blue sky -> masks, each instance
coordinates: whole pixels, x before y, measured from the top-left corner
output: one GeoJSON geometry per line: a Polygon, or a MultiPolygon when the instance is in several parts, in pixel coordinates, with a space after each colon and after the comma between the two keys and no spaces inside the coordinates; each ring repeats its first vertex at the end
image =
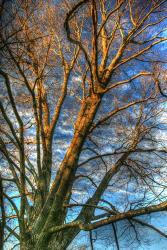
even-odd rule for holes
{"type": "MultiPolygon", "coordinates": [[[[74,125],[76,117],[80,104],[79,98],[81,98],[81,72],[77,68],[70,78],[68,89],[68,95],[62,108],[62,113],[56,128],[53,141],[53,157],[52,180],[55,177],[58,167],[64,156],[74,134],[74,125]]],[[[90,139],[86,140],[83,148],[90,148],[97,151],[97,153],[102,154],[108,152],[113,152],[114,149],[125,143],[124,148],[126,148],[126,139],[130,139],[133,134],[133,130],[139,114],[139,108],[133,107],[118,115],[109,120],[108,124],[95,130],[91,139],[98,143],[97,148],[90,139]]],[[[134,80],[133,83],[129,83],[106,94],[98,113],[95,118],[94,123],[106,114],[117,107],[133,100],[139,99],[142,95],[142,91],[144,87],[148,88],[148,94],[150,93],[149,86],[153,85],[150,79],[144,80],[143,78],[134,80]]],[[[119,174],[114,177],[104,195],[107,201],[111,201],[115,205],[121,210],[125,208],[127,201],[133,201],[140,198],[145,187],[143,183],[137,186],[134,178],[128,185],[126,179],[131,177],[122,169],[119,174]],[[124,207],[121,205],[125,202],[124,207]]],[[[101,178],[105,173],[119,157],[105,157],[106,166],[103,161],[99,160],[92,161],[88,164],[78,168],[77,175],[85,174],[89,174],[98,185],[101,178]]],[[[126,65],[118,69],[112,77],[111,81],[111,85],[118,80],[124,80],[143,70],[149,70],[153,68],[149,63],[133,60],[126,65]]],[[[73,187],[73,193],[71,201],[85,202],[91,196],[95,190],[94,186],[90,184],[89,180],[76,180],[73,187]]],[[[139,250],[147,250],[167,249],[166,244],[166,239],[160,238],[158,234],[146,229],[141,229],[141,236],[144,242],[144,234],[146,234],[150,240],[150,246],[143,243],[139,246],[139,250]]],[[[98,238],[94,243],[96,250],[104,249],[109,250],[113,250],[113,245],[111,245],[114,241],[110,226],[97,230],[98,238]],[[106,232],[109,227],[109,236],[106,232]],[[103,232],[102,239],[100,233],[103,232]]],[[[165,59],[165,55],[167,51],[166,43],[162,43],[154,48],[150,52],[146,54],[147,60],[152,59],[165,59]]],[[[167,214],[163,213],[151,216],[151,223],[167,232],[167,214]]],[[[89,237],[86,237],[87,233],[81,232],[72,244],[71,250],[79,249],[77,244],[86,245],[86,249],[89,249],[89,237]]],[[[130,243],[134,240],[128,238],[129,231],[122,236],[120,243],[121,249],[137,249],[136,243],[130,243]],[[131,246],[126,245],[129,243],[131,246]]],[[[167,136],[166,130],[161,130],[156,129],[152,135],[163,140],[166,146],[167,136]]],[[[96,151],[85,150],[80,154],[79,164],[88,158],[94,156],[96,151]]],[[[19,110],[24,120],[27,121],[32,117],[32,111],[28,105],[24,110],[19,110]]],[[[159,158],[150,157],[150,155],[139,155],[140,160],[146,158],[148,162],[152,159],[152,166],[156,168],[156,164],[163,164],[163,162],[159,162],[159,158]]],[[[30,155],[30,159],[35,166],[36,155],[34,150],[35,146],[33,142],[28,148],[30,155]]],[[[33,125],[25,132],[28,140],[34,137],[35,133],[35,126],[33,125]]],[[[74,209],[69,211],[67,221],[73,220],[77,215],[79,209],[74,209]]],[[[85,26],[86,31],[83,30],[83,34],[82,39],[90,36],[88,29],[90,24],[88,21],[85,26]]],[[[115,54],[117,45],[121,41],[118,39],[112,48],[110,56],[115,54]]],[[[54,72],[56,77],[61,80],[62,73],[59,67],[54,72]]],[[[163,112],[157,119],[161,122],[166,122],[166,114],[163,112]]],[[[154,28],[148,33],[148,37],[158,31],[161,26],[154,28]]],[[[57,94],[52,92],[48,94],[52,101],[57,98],[57,94]]],[[[122,57],[125,57],[139,48],[133,47],[122,57]]],[[[118,224],[118,234],[121,234],[123,222],[118,224]]],[[[147,198],[151,200],[154,195],[149,189],[147,198]]],[[[25,89],[18,85],[18,89],[24,93],[25,89]]],[[[144,124],[146,126],[154,122],[152,118],[150,121],[144,124]]],[[[79,63],[84,64],[85,60],[81,57],[79,63]]],[[[9,192],[10,195],[16,195],[17,191],[9,192]]],[[[14,199],[18,207],[19,207],[19,199],[14,199]]],[[[13,119],[9,105],[8,112],[13,119]]],[[[11,249],[8,243],[5,250],[11,249]]],[[[143,147],[148,145],[140,143],[140,146],[143,147]]],[[[166,104],[162,104],[163,108],[166,108],[166,104]]],[[[13,227],[18,223],[13,222],[13,227]]],[[[164,37],[167,33],[166,31],[163,33],[164,37]]],[[[163,129],[166,129],[166,125],[164,125],[163,129]]],[[[89,50],[92,46],[88,45],[89,50]]],[[[160,189],[155,190],[159,193],[160,189]]],[[[15,124],[15,120],[11,121],[15,124]]],[[[49,83],[46,80],[46,85],[49,83]]],[[[111,27],[113,21],[111,20],[111,27]]]]}

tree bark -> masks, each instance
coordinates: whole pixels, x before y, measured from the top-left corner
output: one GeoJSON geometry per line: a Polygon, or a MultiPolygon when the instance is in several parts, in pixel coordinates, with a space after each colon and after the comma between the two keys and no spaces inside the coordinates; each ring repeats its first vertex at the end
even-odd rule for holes
{"type": "Polygon", "coordinates": [[[97,111],[101,101],[101,96],[99,95],[93,94],[84,100],[82,104],[75,124],[76,124],[73,138],[65,156],[61,164],[60,169],[55,180],[53,184],[46,204],[45,205],[33,230],[36,236],[36,240],[33,241],[36,243],[35,249],[66,249],[66,247],[69,243],[69,234],[73,238],[79,231],[75,229],[74,231],[67,234],[60,237],[60,232],[59,235],[52,236],[47,233],[47,229],[53,226],[60,225],[64,223],[64,219],[67,211],[63,206],[64,203],[70,188],[72,188],[71,183],[75,175],[78,163],[79,156],[87,135],[97,111]],[[53,244],[54,248],[47,248],[50,246],[52,247],[53,244]],[[60,248],[57,246],[60,245],[60,248]]]}

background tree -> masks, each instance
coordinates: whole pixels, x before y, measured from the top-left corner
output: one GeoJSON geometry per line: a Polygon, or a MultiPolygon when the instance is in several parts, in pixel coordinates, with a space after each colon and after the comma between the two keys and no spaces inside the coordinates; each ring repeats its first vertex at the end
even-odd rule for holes
{"type": "Polygon", "coordinates": [[[167,210],[165,178],[166,174],[166,142],[162,135],[166,129],[165,118],[165,87],[166,83],[164,61],[166,34],[165,26],[166,1],[91,1],[62,1],[58,3],[51,1],[2,1],[1,8],[0,44],[1,54],[0,84],[2,88],[0,105],[1,115],[0,137],[1,165],[1,204],[2,218],[1,227],[4,232],[4,242],[12,241],[13,246],[22,249],[67,249],[81,231],[88,231],[91,250],[95,244],[93,236],[97,229],[108,225],[112,226],[113,244],[118,250],[122,246],[121,235],[125,234],[120,223],[133,232],[131,238],[136,237],[136,241],[140,242],[138,230],[141,226],[147,227],[166,238],[166,233],[150,223],[144,215],[167,210]]]}

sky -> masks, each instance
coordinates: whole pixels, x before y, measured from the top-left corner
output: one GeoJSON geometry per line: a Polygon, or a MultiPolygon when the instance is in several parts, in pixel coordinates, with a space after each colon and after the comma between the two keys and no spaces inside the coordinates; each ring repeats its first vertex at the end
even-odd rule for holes
{"type": "MultiPolygon", "coordinates": [[[[81,83],[81,77],[79,73],[78,74],[74,74],[70,80],[69,88],[69,96],[67,97],[63,106],[63,111],[56,129],[53,142],[53,174],[52,178],[54,179],[59,164],[63,158],[73,136],[74,130],[74,124],[79,104],[76,98],[75,91],[77,91],[81,83]]],[[[98,143],[101,148],[97,150],[100,153],[110,152],[121,145],[128,133],[129,122],[126,116],[123,114],[118,117],[114,117],[111,122],[111,126],[107,131],[106,127],[101,128],[94,133],[93,138],[96,142],[98,138],[98,143]]],[[[140,97],[139,92],[143,87],[137,78],[133,83],[133,85],[129,84],[124,85],[121,89],[116,90],[106,95],[100,108],[100,113],[96,116],[95,121],[98,121],[99,117],[108,113],[108,111],[113,109],[117,106],[113,106],[114,100],[114,96],[121,99],[120,103],[126,102],[134,98],[136,99],[140,97]],[[130,92],[136,88],[138,91],[130,92]]],[[[106,200],[111,201],[121,209],[122,209],[122,202],[127,194],[129,195],[129,199],[133,200],[136,196],[138,199],[141,194],[141,190],[135,190],[135,184],[129,185],[126,192],[122,183],[126,183],[126,173],[125,178],[121,178],[121,173],[115,177],[112,184],[105,193],[106,200]],[[116,193],[114,197],[111,197],[111,192],[116,193]]],[[[84,180],[81,182],[75,182],[73,195],[72,199],[82,202],[86,201],[88,197],[92,195],[95,189],[90,185],[89,181],[84,180]]],[[[166,250],[166,239],[160,239],[158,235],[145,229],[141,229],[141,236],[144,239],[145,232],[150,238],[150,245],[142,244],[138,249],[151,250],[166,250]]],[[[113,250],[114,239],[110,229],[108,231],[109,235],[106,234],[107,229],[102,228],[97,230],[98,240],[94,241],[95,250],[105,249],[108,250],[113,250]]],[[[149,63],[133,62],[124,68],[125,72],[119,71],[114,75],[112,80],[114,81],[126,79],[127,75],[130,76],[144,68],[146,70],[150,69],[149,63]]],[[[99,178],[105,173],[104,167],[101,161],[97,160],[84,167],[79,168],[77,174],[90,173],[94,172],[93,174],[94,180],[98,183],[99,178]]],[[[89,250],[89,237],[84,236],[88,233],[81,232],[69,248],[69,250],[79,249],[78,244],[83,245],[89,250]]],[[[151,218],[151,223],[156,226],[158,225],[162,230],[167,231],[167,217],[165,213],[157,215],[153,215],[151,218]]],[[[132,243],[130,248],[127,244],[131,243],[132,239],[129,239],[129,230],[124,236],[123,234],[121,244],[120,242],[121,249],[137,249],[137,248],[136,243],[132,243]]],[[[164,56],[167,50],[166,44],[164,43],[157,46],[155,50],[161,52],[164,59],[164,56]]],[[[95,154],[86,150],[81,155],[79,164],[89,157],[95,154]]],[[[156,131],[156,138],[167,139],[166,131],[156,131]]],[[[129,109],[126,114],[133,120],[135,109],[129,109]]],[[[33,127],[28,130],[27,137],[28,138],[34,137],[34,129],[33,127]]],[[[109,169],[111,161],[113,164],[117,159],[106,158],[107,166],[109,169]]],[[[30,144],[31,152],[32,152],[31,157],[32,163],[35,159],[34,150],[34,146],[30,144]]],[[[73,212],[69,214],[68,221],[73,220],[77,211],[73,210],[73,212]]],[[[24,118],[28,120],[32,114],[23,110],[24,118]]],[[[90,147],[94,148],[91,141],[87,140],[84,147],[90,147]]],[[[124,224],[119,223],[119,230],[120,235],[125,226],[124,224]]],[[[166,122],[166,113],[163,113],[159,119],[166,122]]],[[[153,50],[152,53],[147,55],[147,58],[152,58],[156,56],[153,50]]],[[[5,250],[10,250],[9,242],[5,250]]],[[[17,198],[16,202],[19,208],[19,201],[17,198]]],[[[131,123],[131,129],[133,129],[134,124],[131,123]]],[[[166,104],[162,106],[166,109],[166,104]]],[[[152,32],[156,32],[155,28],[152,32]]],[[[165,31],[163,35],[167,35],[165,31]]],[[[113,49],[112,53],[116,52],[113,49]]],[[[13,192],[15,196],[17,193],[13,192]]],[[[154,162],[155,165],[158,162],[154,162]]]]}

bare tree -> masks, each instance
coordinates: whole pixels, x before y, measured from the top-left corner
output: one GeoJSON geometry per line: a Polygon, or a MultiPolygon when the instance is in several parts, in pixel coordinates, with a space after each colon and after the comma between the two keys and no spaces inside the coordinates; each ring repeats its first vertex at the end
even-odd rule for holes
{"type": "Polygon", "coordinates": [[[67,249],[81,231],[89,231],[90,248],[94,249],[94,231],[111,224],[115,249],[121,249],[120,222],[126,222],[128,227],[133,230],[136,241],[140,241],[138,231],[142,225],[166,238],[167,234],[159,228],[145,220],[140,216],[167,210],[166,191],[166,141],[162,136],[166,128],[165,120],[166,84],[164,55],[166,40],[166,1],[138,1],[125,0],[115,1],[102,0],[62,1],[58,3],[54,1],[30,0],[24,1],[16,0],[12,2],[3,1],[1,5],[0,43],[1,53],[0,85],[2,89],[0,106],[1,114],[0,136],[1,166],[0,190],[1,196],[1,228],[4,243],[23,249],[67,249]]]}

